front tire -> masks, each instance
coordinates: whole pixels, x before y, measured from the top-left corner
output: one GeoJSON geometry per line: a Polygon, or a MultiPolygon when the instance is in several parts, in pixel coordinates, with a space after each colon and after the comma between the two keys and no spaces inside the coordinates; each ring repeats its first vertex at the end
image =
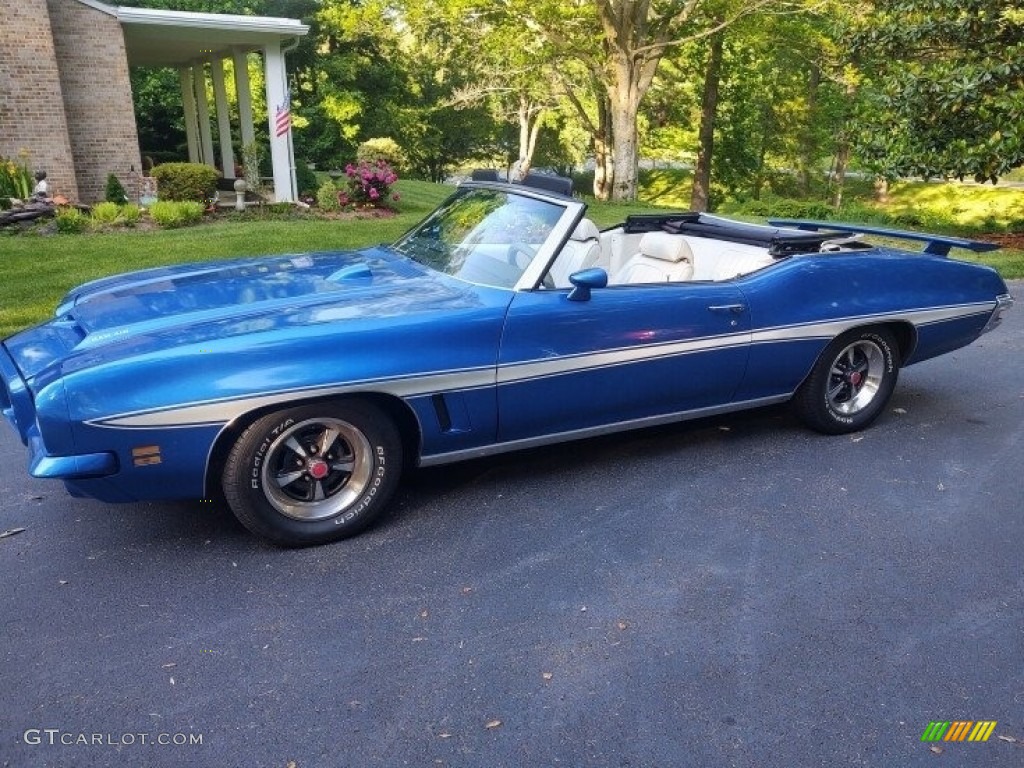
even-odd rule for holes
{"type": "Polygon", "coordinates": [[[793,404],[797,414],[811,429],[827,434],[841,434],[858,431],[865,428],[878,417],[888,402],[897,382],[899,363],[895,338],[886,328],[865,328],[850,331],[841,335],[831,342],[822,353],[809,376],[794,396],[793,404]]]}
{"type": "Polygon", "coordinates": [[[278,545],[305,546],[330,542],[358,534],[379,519],[396,487],[402,470],[402,444],[397,428],[386,414],[369,402],[354,400],[291,408],[263,416],[247,428],[232,447],[226,462],[221,484],[229,505],[239,521],[255,535],[278,545]]]}

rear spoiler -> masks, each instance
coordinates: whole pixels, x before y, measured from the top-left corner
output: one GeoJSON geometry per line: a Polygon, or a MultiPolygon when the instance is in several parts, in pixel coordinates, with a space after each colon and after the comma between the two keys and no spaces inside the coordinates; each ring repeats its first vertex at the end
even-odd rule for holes
{"type": "Polygon", "coordinates": [[[768,223],[773,226],[787,227],[807,231],[817,231],[822,229],[839,233],[859,233],[927,243],[923,253],[947,257],[951,248],[956,247],[979,253],[997,250],[1000,246],[995,243],[975,241],[952,237],[875,227],[829,222],[782,219],[770,219],[768,223]]]}

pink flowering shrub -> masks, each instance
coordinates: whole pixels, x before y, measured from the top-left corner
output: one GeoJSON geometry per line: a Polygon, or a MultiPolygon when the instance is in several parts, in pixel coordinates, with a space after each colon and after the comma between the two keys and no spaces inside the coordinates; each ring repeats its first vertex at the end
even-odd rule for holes
{"type": "Polygon", "coordinates": [[[398,180],[398,176],[386,161],[379,160],[373,163],[361,161],[357,164],[348,164],[345,169],[348,180],[347,190],[339,192],[339,201],[343,207],[348,205],[382,207],[387,205],[388,199],[397,200],[399,195],[390,195],[390,187],[398,180]]]}

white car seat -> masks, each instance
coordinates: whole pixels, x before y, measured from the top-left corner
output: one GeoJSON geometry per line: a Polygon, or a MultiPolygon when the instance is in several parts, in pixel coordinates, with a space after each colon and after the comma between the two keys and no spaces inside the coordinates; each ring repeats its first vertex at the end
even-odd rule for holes
{"type": "Polygon", "coordinates": [[[599,262],[601,254],[600,232],[595,224],[591,220],[584,218],[577,225],[570,237],[550,268],[548,274],[554,287],[559,288],[572,287],[568,277],[575,272],[595,265],[599,262]]]}
{"type": "Polygon", "coordinates": [[[693,274],[693,256],[690,246],[683,237],[658,231],[645,233],[639,242],[639,252],[626,262],[609,283],[614,284],[629,284],[689,281],[693,274]]]}
{"type": "Polygon", "coordinates": [[[694,271],[691,280],[696,281],[724,281],[755,271],[771,264],[775,261],[769,254],[767,248],[740,244],[728,244],[718,240],[696,237],[689,240],[693,256],[694,271]]]}

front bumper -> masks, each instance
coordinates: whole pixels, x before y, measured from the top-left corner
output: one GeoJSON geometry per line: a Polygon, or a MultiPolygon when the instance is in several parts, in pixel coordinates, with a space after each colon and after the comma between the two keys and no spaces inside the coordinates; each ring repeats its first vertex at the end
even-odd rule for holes
{"type": "Polygon", "coordinates": [[[30,451],[29,472],[33,477],[42,478],[70,480],[102,477],[115,474],[120,470],[117,454],[110,452],[64,456],[51,456],[47,454],[43,441],[36,428],[29,429],[28,442],[30,451]]]}
{"type": "Polygon", "coordinates": [[[31,395],[25,382],[6,348],[0,345],[0,408],[4,417],[18,433],[23,444],[27,445],[29,432],[35,420],[35,410],[31,395]]]}
{"type": "Polygon", "coordinates": [[[5,419],[14,427],[22,441],[29,449],[29,472],[33,477],[69,480],[96,478],[116,474],[119,470],[118,456],[112,452],[56,456],[48,454],[38,426],[35,403],[26,383],[6,348],[0,347],[0,408],[5,419]]]}

